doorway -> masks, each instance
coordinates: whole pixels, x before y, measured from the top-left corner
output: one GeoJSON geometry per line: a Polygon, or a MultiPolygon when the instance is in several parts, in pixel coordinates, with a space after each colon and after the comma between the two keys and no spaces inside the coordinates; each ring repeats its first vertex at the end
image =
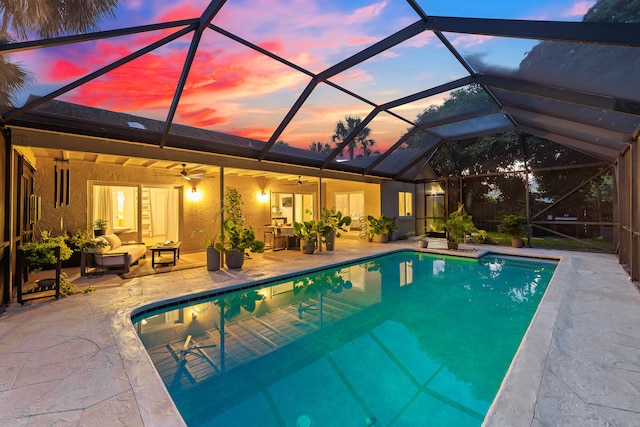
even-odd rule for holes
{"type": "Polygon", "coordinates": [[[132,241],[143,242],[148,246],[167,241],[180,241],[180,219],[182,215],[182,187],[134,185],[121,184],[115,185],[100,183],[91,185],[92,205],[91,223],[97,219],[106,219],[109,231],[119,236],[122,241],[132,241]]]}

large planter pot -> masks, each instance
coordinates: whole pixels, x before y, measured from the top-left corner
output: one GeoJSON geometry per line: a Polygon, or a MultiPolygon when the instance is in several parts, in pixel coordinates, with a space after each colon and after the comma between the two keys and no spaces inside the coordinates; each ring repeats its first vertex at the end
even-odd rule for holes
{"type": "Polygon", "coordinates": [[[221,265],[221,253],[212,246],[208,246],[206,251],[207,263],[207,271],[216,271],[220,269],[221,265]]]}
{"type": "Polygon", "coordinates": [[[336,237],[335,230],[333,230],[327,235],[326,240],[326,250],[328,251],[332,251],[335,249],[335,245],[336,237]]]}
{"type": "Polygon", "coordinates": [[[523,239],[518,238],[514,238],[511,242],[511,246],[514,248],[522,248],[524,244],[523,239]]]}
{"type": "Polygon", "coordinates": [[[377,243],[387,243],[389,239],[389,234],[387,233],[381,233],[379,234],[374,236],[374,237],[373,241],[377,243]]]}
{"type": "Polygon", "coordinates": [[[301,251],[305,254],[313,254],[315,250],[315,245],[311,243],[310,244],[307,240],[301,239],[300,238],[300,243],[301,251]]]}
{"type": "Polygon", "coordinates": [[[419,248],[427,248],[428,246],[428,241],[423,239],[422,239],[420,240],[419,241],[419,248]]]}
{"type": "Polygon", "coordinates": [[[447,242],[447,245],[448,249],[453,250],[457,250],[458,248],[458,243],[456,242],[447,242]]]}
{"type": "Polygon", "coordinates": [[[230,251],[225,254],[225,261],[228,268],[232,269],[236,269],[241,268],[244,262],[245,257],[243,252],[233,250],[230,251]]]}

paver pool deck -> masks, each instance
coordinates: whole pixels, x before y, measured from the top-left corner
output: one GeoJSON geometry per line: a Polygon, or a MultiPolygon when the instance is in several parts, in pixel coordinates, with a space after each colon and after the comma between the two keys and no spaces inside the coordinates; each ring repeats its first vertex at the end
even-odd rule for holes
{"type": "MultiPolygon", "coordinates": [[[[269,253],[252,255],[241,270],[207,271],[204,267],[124,280],[115,275],[106,275],[93,281],[83,278],[79,286],[94,285],[97,291],[56,300],[41,300],[22,306],[13,302],[0,317],[0,426],[185,426],[130,321],[132,311],[142,306],[191,294],[224,288],[403,248],[417,249],[417,243],[411,241],[371,244],[341,238],[335,251],[290,258],[269,253]]],[[[466,245],[465,256],[479,256],[485,251],[561,259],[556,272],[484,423],[489,426],[640,426],[640,294],[614,255],[576,252],[466,245]]]]}

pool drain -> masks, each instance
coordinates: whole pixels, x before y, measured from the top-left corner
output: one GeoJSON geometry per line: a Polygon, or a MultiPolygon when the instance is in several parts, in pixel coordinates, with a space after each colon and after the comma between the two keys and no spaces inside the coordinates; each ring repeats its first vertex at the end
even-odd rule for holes
{"type": "Polygon", "coordinates": [[[299,427],[311,427],[312,423],[311,418],[307,415],[302,415],[300,416],[299,416],[296,422],[296,426],[299,427]]]}

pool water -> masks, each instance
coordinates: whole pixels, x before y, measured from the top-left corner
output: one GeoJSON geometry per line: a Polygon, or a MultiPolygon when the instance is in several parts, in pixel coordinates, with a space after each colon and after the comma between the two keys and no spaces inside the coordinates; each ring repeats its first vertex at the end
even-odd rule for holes
{"type": "Polygon", "coordinates": [[[251,288],[136,316],[134,322],[139,334],[188,426],[333,427],[392,426],[480,426],[489,408],[555,269],[556,262],[489,255],[477,260],[412,252],[399,252],[390,255],[251,288]]]}

